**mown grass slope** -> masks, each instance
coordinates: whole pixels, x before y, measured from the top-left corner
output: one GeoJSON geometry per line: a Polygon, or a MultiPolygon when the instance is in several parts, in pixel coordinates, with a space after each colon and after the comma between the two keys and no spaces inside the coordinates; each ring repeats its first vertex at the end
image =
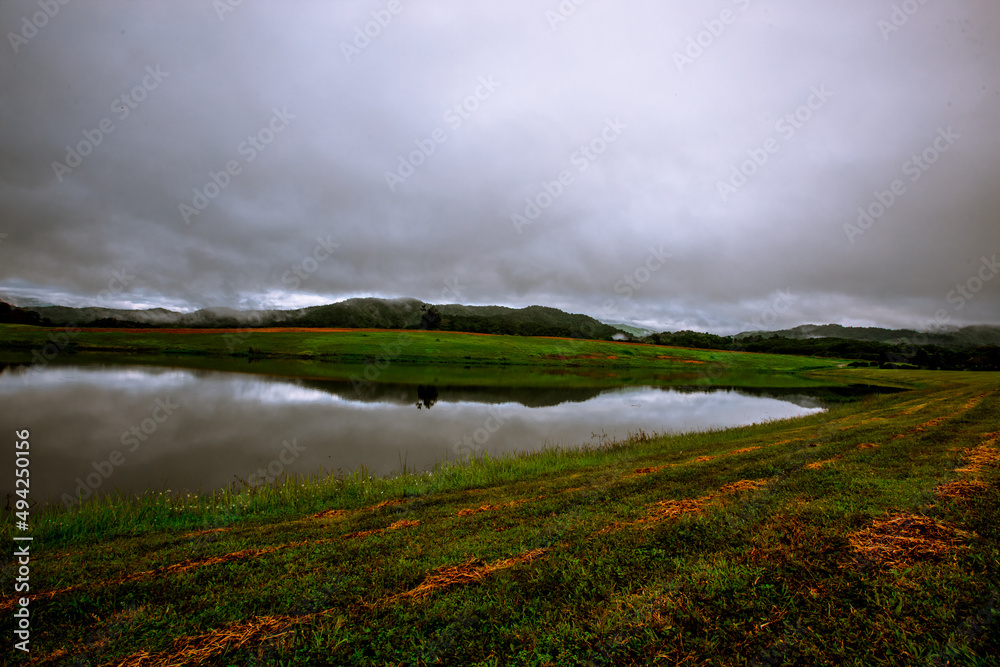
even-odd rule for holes
{"type": "Polygon", "coordinates": [[[0,324],[0,350],[25,353],[37,351],[55,357],[84,353],[148,354],[222,356],[286,357],[344,363],[360,363],[385,359],[395,363],[490,365],[531,365],[537,367],[584,367],[645,366],[691,368],[691,364],[724,363],[733,371],[791,372],[834,367],[843,361],[779,355],[758,355],[724,351],[671,348],[631,343],[577,339],[456,333],[439,331],[230,329],[190,330],[64,330],[12,324],[0,324]]]}
{"type": "MultiPolygon", "coordinates": [[[[714,432],[667,437],[645,436],[593,450],[545,452],[381,480],[359,473],[345,479],[297,481],[251,494],[152,498],[139,503],[108,502],[38,518],[32,575],[32,663],[76,664],[559,665],[994,664],[1000,648],[999,378],[997,374],[828,370],[849,381],[892,381],[917,387],[910,392],[873,397],[810,417],[714,432]]],[[[10,637],[11,577],[4,576],[1,627],[10,637]]]]}
{"type": "Polygon", "coordinates": [[[615,386],[642,384],[757,386],[818,386],[829,382],[808,378],[808,372],[842,366],[846,360],[675,348],[628,343],[576,339],[470,334],[432,331],[328,330],[70,330],[0,324],[0,362],[30,364],[39,371],[51,364],[144,364],[358,382],[394,382],[418,384],[500,386],[615,386]]]}

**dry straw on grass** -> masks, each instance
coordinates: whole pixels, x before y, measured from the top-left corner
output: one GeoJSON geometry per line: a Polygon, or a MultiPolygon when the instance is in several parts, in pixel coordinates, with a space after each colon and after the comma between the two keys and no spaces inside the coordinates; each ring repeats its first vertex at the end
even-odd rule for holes
{"type": "Polygon", "coordinates": [[[915,429],[917,432],[921,432],[927,429],[931,428],[935,428],[954,415],[945,416],[932,419],[917,426],[915,429]]]}
{"type": "Polygon", "coordinates": [[[639,468],[634,470],[633,472],[624,476],[623,479],[627,479],[655,473],[670,467],[673,467],[677,464],[666,464],[661,466],[639,468]]]}
{"type": "Polygon", "coordinates": [[[707,496],[701,498],[678,500],[673,500],[659,501],[646,518],[639,520],[642,522],[655,522],[678,517],[685,514],[689,514],[700,513],[711,500],[711,496],[707,496]]]}
{"type": "Polygon", "coordinates": [[[836,461],[842,458],[838,455],[826,460],[813,462],[805,465],[804,467],[807,469],[819,469],[836,461]]]}
{"type": "Polygon", "coordinates": [[[895,515],[875,519],[871,527],[848,536],[849,544],[855,552],[872,561],[884,566],[905,566],[914,562],[931,560],[936,561],[943,559],[947,554],[963,547],[963,542],[972,534],[954,528],[942,522],[921,515],[895,515]]]}
{"type": "Polygon", "coordinates": [[[478,514],[482,512],[496,511],[502,509],[511,508],[537,500],[544,498],[545,495],[532,498],[513,501],[499,505],[488,504],[475,508],[470,508],[459,510],[455,515],[464,517],[478,514]]]}
{"type": "MultiPolygon", "coordinates": [[[[170,651],[154,654],[144,651],[133,654],[117,664],[117,667],[137,667],[197,665],[210,663],[213,658],[230,650],[259,645],[293,632],[295,626],[340,610],[334,608],[301,616],[276,616],[258,617],[249,622],[231,624],[201,635],[178,637],[170,651]]],[[[429,574],[421,584],[414,589],[391,597],[385,600],[391,602],[403,598],[421,598],[436,590],[452,586],[472,583],[496,571],[508,568],[541,557],[548,549],[537,549],[488,564],[473,558],[462,565],[440,568],[429,574]]],[[[415,524],[420,522],[403,520],[395,523],[386,530],[415,524]]]]}
{"type": "Polygon", "coordinates": [[[918,425],[904,432],[896,434],[892,439],[893,440],[901,439],[920,433],[922,433],[929,429],[938,427],[941,423],[956,415],[949,415],[932,419],[918,425]]]}
{"type": "Polygon", "coordinates": [[[1000,459],[1000,451],[994,449],[985,442],[975,448],[967,450],[964,454],[967,465],[962,468],[956,470],[957,472],[978,473],[983,467],[996,467],[1000,459]]]}
{"type": "Polygon", "coordinates": [[[133,654],[117,664],[117,667],[139,667],[195,665],[203,664],[228,650],[241,648],[250,645],[258,645],[289,633],[292,627],[303,620],[293,617],[256,617],[250,622],[233,624],[204,634],[188,637],[181,637],[175,640],[173,649],[169,653],[151,654],[145,651],[133,654]]]}
{"type": "Polygon", "coordinates": [[[964,404],[962,408],[962,412],[968,411],[978,406],[984,397],[988,395],[989,392],[987,392],[974,397],[964,404]]]}
{"type": "Polygon", "coordinates": [[[722,486],[714,493],[697,498],[676,500],[672,499],[657,502],[646,517],[639,519],[639,523],[653,523],[682,516],[686,514],[694,514],[702,512],[714,499],[727,495],[744,491],[756,490],[765,484],[767,480],[742,480],[722,486]]]}
{"type": "Polygon", "coordinates": [[[980,480],[972,479],[959,479],[939,486],[937,490],[937,495],[942,498],[950,498],[960,500],[967,500],[989,489],[988,485],[980,480]]]}
{"type": "Polygon", "coordinates": [[[142,576],[147,576],[155,574],[180,572],[199,567],[222,563],[249,557],[256,557],[293,545],[283,545],[278,547],[271,547],[260,549],[249,549],[201,559],[193,559],[145,572],[129,575],[113,583],[121,583],[142,576]]]}
{"type": "Polygon", "coordinates": [[[853,424],[842,427],[837,430],[844,431],[853,429],[865,425],[881,421],[886,421],[886,418],[882,417],[875,417],[871,418],[865,419],[853,424]]]}
{"type": "Polygon", "coordinates": [[[370,511],[374,512],[386,507],[398,505],[402,504],[406,501],[400,500],[387,500],[379,503],[373,506],[366,508],[361,511],[370,511]]]}
{"type": "MultiPolygon", "coordinates": [[[[31,600],[33,602],[45,599],[50,599],[66,593],[86,588],[87,584],[78,584],[54,590],[36,593],[32,593],[31,600]]],[[[15,605],[19,602],[20,595],[14,594],[6,598],[0,600],[0,612],[5,613],[13,609],[15,605]]]]}
{"type": "Polygon", "coordinates": [[[523,553],[513,557],[496,561],[488,564],[474,557],[457,566],[446,566],[439,568],[428,575],[420,585],[409,591],[397,595],[392,599],[401,599],[406,598],[419,599],[437,590],[457,585],[466,585],[482,579],[493,572],[511,567],[540,557],[549,549],[541,548],[523,553]]]}
{"type": "Polygon", "coordinates": [[[766,480],[762,479],[758,480],[742,480],[728,484],[723,486],[717,491],[716,495],[724,495],[744,491],[753,491],[758,489],[766,484],[766,480]]]}
{"type": "Polygon", "coordinates": [[[1000,451],[993,448],[1000,432],[984,433],[982,443],[977,447],[963,450],[964,466],[954,471],[967,476],[939,486],[937,492],[938,497],[962,500],[966,500],[989,489],[989,485],[976,478],[982,469],[988,467],[997,467],[1000,462],[1000,451]]]}
{"type": "MultiPolygon", "coordinates": [[[[47,591],[34,594],[35,599],[50,599],[66,593],[89,588],[99,588],[119,585],[135,580],[167,574],[173,574],[191,569],[227,562],[244,558],[258,557],[262,555],[283,549],[310,544],[310,541],[306,540],[272,547],[257,549],[250,549],[197,559],[190,559],[173,564],[145,571],[135,572],[114,579],[101,581],[91,584],[79,584],[52,591],[47,591]]],[[[13,607],[18,597],[14,596],[0,601],[0,612],[13,607]]],[[[312,544],[319,544],[331,540],[313,540],[312,544]]]]}
{"type": "Polygon", "coordinates": [[[476,508],[470,508],[459,510],[455,515],[465,517],[474,515],[483,512],[495,511],[501,509],[501,506],[487,504],[476,508]]]}
{"type": "Polygon", "coordinates": [[[747,453],[759,450],[760,448],[759,446],[750,447],[744,448],[739,449],[728,452],[728,455],[735,455],[740,454],[747,453]]]}
{"type": "Polygon", "coordinates": [[[199,536],[229,531],[229,528],[221,528],[211,529],[205,530],[192,532],[185,534],[181,536],[183,539],[187,539],[199,536]]]}
{"type": "Polygon", "coordinates": [[[420,520],[408,520],[404,519],[396,522],[385,528],[362,531],[347,534],[342,537],[349,539],[360,538],[383,533],[389,531],[412,527],[420,524],[420,520]]]}

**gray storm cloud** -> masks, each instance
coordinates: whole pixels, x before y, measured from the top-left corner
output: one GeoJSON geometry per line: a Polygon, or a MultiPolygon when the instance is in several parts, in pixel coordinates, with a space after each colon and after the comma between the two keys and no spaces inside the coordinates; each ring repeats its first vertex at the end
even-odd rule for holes
{"type": "Polygon", "coordinates": [[[110,293],[117,307],[298,307],[362,295],[416,297],[427,301],[520,306],[541,304],[661,329],[693,328],[723,332],[815,322],[901,326],[1000,322],[1000,123],[1000,7],[987,0],[809,3],[721,0],[708,3],[584,0],[488,3],[391,1],[307,2],[17,0],[0,8],[0,296],[85,306],[110,293]]]}

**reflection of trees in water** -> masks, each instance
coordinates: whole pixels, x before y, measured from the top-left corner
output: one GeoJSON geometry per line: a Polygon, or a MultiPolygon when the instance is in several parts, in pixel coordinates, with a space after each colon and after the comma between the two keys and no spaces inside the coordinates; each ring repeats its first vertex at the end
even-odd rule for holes
{"type": "Polygon", "coordinates": [[[6,372],[13,374],[14,372],[29,368],[33,365],[28,362],[12,362],[10,363],[0,363],[0,376],[6,372]]]}
{"type": "MultiPolygon", "coordinates": [[[[274,376],[257,376],[273,381],[322,391],[345,400],[406,406],[418,405],[418,409],[430,408],[442,400],[449,403],[464,402],[488,404],[515,403],[532,408],[536,408],[586,402],[604,394],[639,388],[684,393],[734,392],[739,394],[783,400],[805,407],[823,407],[851,401],[870,394],[893,393],[904,390],[891,387],[860,384],[820,387],[738,387],[721,385],[709,386],[682,386],[668,384],[652,385],[625,378],[619,387],[585,387],[485,386],[422,385],[360,381],[327,380],[274,376]],[[417,395],[414,401],[414,388],[417,395]]],[[[0,365],[0,376],[20,375],[31,369],[42,370],[46,365],[5,359],[0,365]]],[[[102,368],[111,362],[99,357],[93,364],[71,363],[52,363],[47,367],[102,368]]],[[[118,368],[138,370],[152,374],[174,370],[170,367],[119,364],[118,368]]],[[[201,380],[227,372],[213,369],[186,368],[186,372],[201,380]]],[[[260,362],[261,358],[248,357],[238,361],[239,367],[260,362]]]]}
{"type": "Polygon", "coordinates": [[[428,410],[437,402],[439,395],[437,387],[433,385],[417,385],[417,396],[416,407],[420,409],[425,406],[428,410]]]}
{"type": "Polygon", "coordinates": [[[347,399],[371,403],[381,402],[407,406],[420,405],[420,409],[427,408],[441,401],[492,404],[513,402],[529,407],[540,407],[553,406],[568,402],[583,402],[603,394],[608,389],[584,388],[548,388],[511,386],[505,387],[483,386],[416,385],[410,384],[366,382],[353,384],[341,381],[293,379],[296,385],[319,390],[347,399]],[[417,401],[413,400],[415,387],[417,391],[417,401]]]}
{"type": "Polygon", "coordinates": [[[816,387],[804,388],[708,386],[639,385],[604,388],[576,387],[475,386],[419,385],[392,383],[353,383],[326,380],[291,379],[294,384],[320,390],[346,399],[372,403],[384,402],[399,405],[418,406],[418,409],[430,408],[441,400],[448,402],[469,402],[491,404],[513,402],[529,407],[546,407],[569,403],[583,403],[604,394],[618,392],[624,389],[642,387],[682,393],[699,393],[732,392],[743,395],[783,400],[808,408],[823,407],[855,400],[865,395],[901,391],[895,388],[856,384],[836,387],[816,387]],[[413,394],[415,387],[417,395],[415,402],[413,394]]]}
{"type": "Polygon", "coordinates": [[[661,389],[670,389],[683,393],[702,393],[707,389],[713,391],[731,392],[747,396],[780,400],[806,408],[828,408],[834,405],[850,402],[872,394],[888,394],[906,391],[899,388],[855,383],[847,385],[803,388],[733,387],[720,386],[708,387],[661,387],[661,389]]]}

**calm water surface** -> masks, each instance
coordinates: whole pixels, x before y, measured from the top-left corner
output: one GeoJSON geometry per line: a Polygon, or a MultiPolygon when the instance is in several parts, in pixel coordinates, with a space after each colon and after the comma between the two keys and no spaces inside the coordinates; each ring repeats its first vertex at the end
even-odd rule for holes
{"type": "MultiPolygon", "coordinates": [[[[805,396],[788,395],[780,398],[728,390],[708,392],[655,387],[624,387],[615,389],[459,388],[407,385],[372,385],[358,388],[343,382],[298,380],[236,373],[117,366],[113,367],[50,367],[40,371],[12,368],[0,373],[0,428],[12,438],[14,430],[31,430],[31,492],[34,499],[57,502],[70,496],[151,490],[207,490],[233,483],[235,475],[255,485],[285,474],[311,474],[321,471],[351,471],[363,465],[383,474],[397,471],[403,461],[409,468],[426,469],[444,460],[462,459],[488,451],[491,455],[556,446],[571,447],[598,441],[602,434],[619,439],[639,429],[649,432],[680,432],[732,426],[809,414],[822,410],[817,401],[805,396]]],[[[0,482],[3,494],[12,491],[12,479],[0,482]]]]}

